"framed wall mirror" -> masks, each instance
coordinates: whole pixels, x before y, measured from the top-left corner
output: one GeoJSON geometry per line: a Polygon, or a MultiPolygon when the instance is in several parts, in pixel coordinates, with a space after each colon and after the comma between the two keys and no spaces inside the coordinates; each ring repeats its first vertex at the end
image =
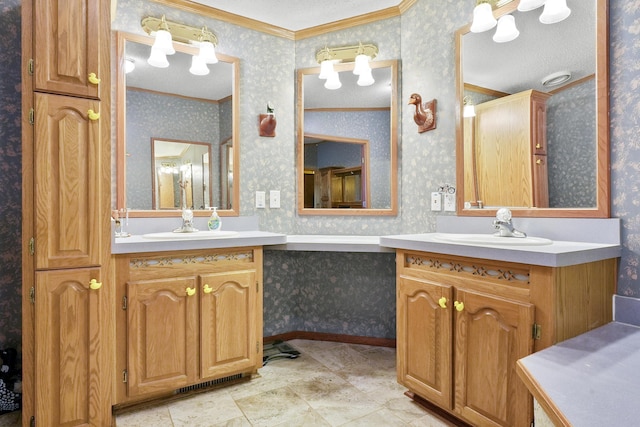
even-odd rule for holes
{"type": "Polygon", "coordinates": [[[304,215],[397,215],[397,60],[371,61],[372,72],[375,82],[372,86],[357,86],[357,76],[353,75],[353,64],[335,64],[335,70],[339,72],[342,87],[336,90],[329,90],[324,87],[325,81],[318,78],[320,67],[297,70],[298,144],[297,166],[298,192],[298,213],[304,215]]]}
{"type": "Polygon", "coordinates": [[[548,217],[606,217],[610,215],[609,184],[608,59],[608,13],[606,0],[575,1],[568,4],[572,12],[566,20],[553,24],[543,24],[538,20],[543,8],[525,12],[516,11],[519,0],[508,2],[494,11],[494,16],[513,15],[520,34],[514,41],[499,43],[493,41],[495,29],[480,33],[471,33],[469,24],[456,31],[458,124],[457,129],[457,209],[459,215],[480,216],[494,216],[499,207],[509,207],[515,216],[548,217]],[[465,117],[465,107],[472,107],[476,111],[474,116],[465,117]],[[570,78],[562,82],[564,73],[570,78]]]}
{"type": "Polygon", "coordinates": [[[174,42],[176,53],[167,57],[170,65],[165,68],[152,67],[147,63],[153,38],[125,33],[117,33],[117,146],[116,150],[117,166],[116,181],[118,209],[129,208],[131,217],[179,216],[182,206],[193,208],[195,216],[209,216],[209,207],[218,207],[221,215],[234,216],[239,215],[239,130],[238,98],[239,59],[217,53],[218,63],[208,65],[209,75],[194,75],[189,72],[192,56],[197,53],[196,47],[174,42]],[[133,69],[126,73],[126,67],[132,65],[133,69]]]}

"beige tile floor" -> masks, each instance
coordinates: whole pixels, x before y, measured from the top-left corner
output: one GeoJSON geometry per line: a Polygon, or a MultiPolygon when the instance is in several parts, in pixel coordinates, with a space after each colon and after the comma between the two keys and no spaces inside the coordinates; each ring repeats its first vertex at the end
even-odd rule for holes
{"type": "MultiPolygon", "coordinates": [[[[337,426],[362,427],[385,426],[447,427],[451,426],[418,406],[403,394],[406,389],[397,384],[395,370],[395,350],[389,348],[316,341],[294,340],[287,342],[302,353],[299,358],[273,360],[260,370],[260,376],[247,382],[192,396],[184,399],[142,410],[117,415],[117,427],[188,427],[301,426],[337,426]]],[[[15,418],[4,423],[4,417],[0,417],[0,426],[15,426],[15,418]]]]}

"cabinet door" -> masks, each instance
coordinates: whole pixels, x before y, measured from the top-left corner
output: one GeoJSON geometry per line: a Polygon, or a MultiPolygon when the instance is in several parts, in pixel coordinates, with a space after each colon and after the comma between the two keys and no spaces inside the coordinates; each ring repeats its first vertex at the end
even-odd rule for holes
{"type": "Polygon", "coordinates": [[[398,381],[421,396],[445,408],[452,409],[452,317],[451,300],[452,290],[450,286],[426,280],[401,276],[398,281],[397,298],[397,369],[398,381]]]}
{"type": "Polygon", "coordinates": [[[255,367],[260,349],[257,334],[263,332],[257,330],[258,325],[256,321],[257,299],[261,294],[256,281],[256,272],[252,270],[203,275],[200,279],[202,288],[200,333],[201,337],[200,349],[201,375],[203,379],[234,373],[255,367]]]}
{"type": "Polygon", "coordinates": [[[531,401],[527,390],[517,376],[515,368],[517,360],[530,354],[533,350],[532,327],[534,319],[534,306],[527,303],[520,303],[469,291],[457,290],[455,300],[465,306],[457,304],[460,311],[456,310],[455,362],[455,411],[474,425],[492,426],[527,427],[531,424],[531,401]]]}
{"type": "Polygon", "coordinates": [[[109,308],[108,285],[93,290],[89,284],[93,278],[100,284],[100,268],[36,272],[35,303],[35,419],[38,426],[108,426],[111,407],[104,403],[109,401],[110,381],[105,373],[109,368],[111,348],[105,348],[109,331],[109,308]]]}
{"type": "Polygon", "coordinates": [[[181,388],[197,381],[198,295],[195,277],[184,277],[131,282],[127,283],[128,309],[127,333],[128,347],[128,395],[132,396],[181,388]]]}
{"type": "Polygon", "coordinates": [[[101,200],[105,191],[110,191],[103,184],[100,138],[100,120],[90,120],[87,113],[90,108],[99,111],[99,102],[54,95],[36,94],[35,153],[35,199],[36,269],[87,267],[100,265],[100,253],[103,243],[104,227],[109,226],[102,223],[101,200]]]}
{"type": "Polygon", "coordinates": [[[34,50],[35,62],[35,90],[93,98],[99,98],[99,85],[90,81],[89,74],[94,73],[99,79],[101,61],[108,61],[109,55],[108,9],[102,6],[105,0],[34,0],[34,21],[33,26],[35,46],[34,50]],[[103,31],[107,24],[107,32],[103,31]]]}

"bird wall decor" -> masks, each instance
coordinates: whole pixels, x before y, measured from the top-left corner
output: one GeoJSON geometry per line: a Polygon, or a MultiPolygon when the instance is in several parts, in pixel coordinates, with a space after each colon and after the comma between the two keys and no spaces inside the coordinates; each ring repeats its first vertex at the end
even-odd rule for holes
{"type": "Polygon", "coordinates": [[[421,95],[415,93],[410,96],[409,105],[415,105],[414,121],[418,126],[418,132],[422,133],[436,128],[436,104],[437,106],[436,98],[423,104],[421,95]]]}
{"type": "Polygon", "coordinates": [[[272,103],[268,101],[267,108],[267,114],[260,114],[259,119],[259,135],[263,137],[275,137],[275,131],[277,123],[275,116],[274,109],[272,103]]]}

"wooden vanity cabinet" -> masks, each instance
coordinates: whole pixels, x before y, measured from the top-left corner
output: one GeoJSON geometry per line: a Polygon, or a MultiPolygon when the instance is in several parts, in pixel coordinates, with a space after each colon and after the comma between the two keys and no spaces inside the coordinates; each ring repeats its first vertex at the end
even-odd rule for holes
{"type": "Polygon", "coordinates": [[[532,399],[524,385],[516,375],[516,361],[536,351],[609,322],[612,317],[611,299],[615,286],[615,259],[567,267],[554,268],[493,261],[429,253],[398,250],[397,256],[397,380],[409,389],[409,393],[434,404],[474,426],[529,426],[533,418],[532,399]]]}
{"type": "Polygon", "coordinates": [[[217,382],[255,373],[262,363],[262,249],[253,247],[245,248],[142,254],[117,255],[115,260],[119,305],[116,311],[117,369],[122,375],[116,382],[116,404],[125,404],[167,395],[175,391],[211,381],[217,382]]]}
{"type": "Polygon", "coordinates": [[[110,111],[110,2],[105,0],[62,2],[22,0],[22,171],[23,204],[22,233],[22,334],[22,369],[23,379],[22,426],[104,426],[111,425],[113,324],[111,320],[113,297],[110,279],[111,130],[110,111]]]}

